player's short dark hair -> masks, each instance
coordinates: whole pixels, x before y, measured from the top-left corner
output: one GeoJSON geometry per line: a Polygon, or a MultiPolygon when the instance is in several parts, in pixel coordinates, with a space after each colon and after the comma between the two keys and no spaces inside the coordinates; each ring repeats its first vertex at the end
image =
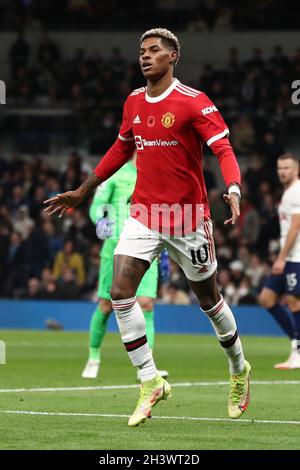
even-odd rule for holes
{"type": "Polygon", "coordinates": [[[287,152],[283,154],[278,157],[278,160],[286,160],[290,159],[292,160],[299,165],[300,162],[299,161],[298,157],[296,155],[289,152],[287,152]]]}
{"type": "Polygon", "coordinates": [[[140,39],[140,46],[144,40],[150,38],[155,37],[160,38],[162,43],[167,47],[177,52],[177,58],[174,64],[175,66],[178,62],[180,57],[180,44],[177,37],[170,31],[164,28],[153,28],[144,32],[140,39]]]}

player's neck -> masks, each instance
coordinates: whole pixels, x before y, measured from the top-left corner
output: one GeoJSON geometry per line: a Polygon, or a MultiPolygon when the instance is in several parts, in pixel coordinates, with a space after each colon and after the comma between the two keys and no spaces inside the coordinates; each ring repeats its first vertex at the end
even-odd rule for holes
{"type": "Polygon", "coordinates": [[[285,185],[284,184],[284,189],[286,190],[292,186],[295,182],[299,180],[299,178],[296,178],[290,181],[290,182],[285,185]]]}
{"type": "Polygon", "coordinates": [[[152,81],[148,80],[147,83],[147,92],[148,96],[152,97],[156,97],[161,95],[162,94],[170,87],[174,80],[173,74],[169,73],[168,73],[158,80],[156,81],[152,81]]]}

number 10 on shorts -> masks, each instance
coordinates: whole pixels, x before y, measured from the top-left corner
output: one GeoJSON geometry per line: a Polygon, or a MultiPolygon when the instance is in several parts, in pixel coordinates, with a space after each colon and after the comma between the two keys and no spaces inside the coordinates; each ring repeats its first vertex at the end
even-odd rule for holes
{"type": "Polygon", "coordinates": [[[0,341],[0,364],[6,364],[6,346],[4,341],[0,341]]]}

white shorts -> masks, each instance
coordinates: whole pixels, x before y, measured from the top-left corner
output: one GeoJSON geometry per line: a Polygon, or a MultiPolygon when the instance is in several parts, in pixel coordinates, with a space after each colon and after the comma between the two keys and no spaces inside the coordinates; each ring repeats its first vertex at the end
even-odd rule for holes
{"type": "Polygon", "coordinates": [[[168,249],[169,255],[182,269],[189,280],[194,281],[202,281],[210,277],[217,269],[212,225],[211,221],[206,221],[192,234],[181,237],[171,238],[150,229],[142,224],[134,218],[129,217],[125,222],[118,244],[115,249],[114,254],[124,255],[145,260],[151,264],[165,246],[168,249]]]}

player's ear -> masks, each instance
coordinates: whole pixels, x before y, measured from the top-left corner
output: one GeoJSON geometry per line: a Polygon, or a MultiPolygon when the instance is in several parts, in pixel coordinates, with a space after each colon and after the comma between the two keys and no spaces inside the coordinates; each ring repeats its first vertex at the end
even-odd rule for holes
{"type": "Polygon", "coordinates": [[[170,64],[176,65],[174,64],[176,63],[178,56],[177,51],[173,50],[172,52],[171,50],[170,57],[170,64]]]}

